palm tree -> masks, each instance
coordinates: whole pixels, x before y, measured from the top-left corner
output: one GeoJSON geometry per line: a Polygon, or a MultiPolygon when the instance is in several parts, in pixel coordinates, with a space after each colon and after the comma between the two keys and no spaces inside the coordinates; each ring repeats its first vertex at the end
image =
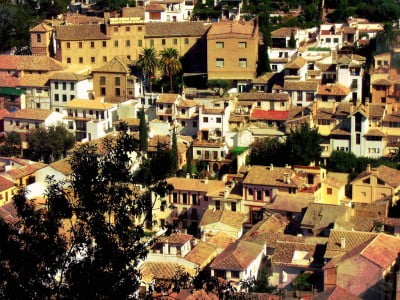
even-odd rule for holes
{"type": "Polygon", "coordinates": [[[379,53],[388,52],[392,51],[393,47],[396,43],[396,34],[394,30],[393,24],[389,22],[388,22],[383,25],[383,31],[378,32],[376,39],[376,44],[378,54],[379,53]]]}
{"type": "Polygon", "coordinates": [[[149,79],[149,91],[151,94],[152,90],[151,75],[154,74],[159,66],[159,60],[156,52],[155,50],[152,46],[151,48],[143,48],[143,51],[141,56],[137,62],[137,64],[142,71],[143,73],[147,74],[147,75],[149,79]]]}
{"type": "Polygon", "coordinates": [[[173,83],[172,79],[175,74],[179,73],[182,69],[182,65],[179,59],[178,58],[178,51],[174,48],[166,48],[160,52],[161,59],[160,60],[160,68],[163,72],[165,75],[169,76],[170,82],[170,92],[173,92],[173,83]]]}

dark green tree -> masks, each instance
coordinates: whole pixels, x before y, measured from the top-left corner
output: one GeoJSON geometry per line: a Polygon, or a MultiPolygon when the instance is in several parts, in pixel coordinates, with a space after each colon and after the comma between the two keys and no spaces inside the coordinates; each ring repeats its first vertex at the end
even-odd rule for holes
{"type": "Polygon", "coordinates": [[[0,148],[0,154],[3,156],[16,156],[21,155],[21,139],[19,134],[13,131],[7,135],[7,136],[4,143],[0,148]]]}
{"type": "Polygon", "coordinates": [[[287,134],[285,144],[285,151],[286,155],[287,163],[293,165],[297,164],[304,165],[308,165],[313,162],[319,163],[321,158],[322,148],[320,145],[323,141],[322,137],[319,133],[317,127],[311,128],[306,124],[305,124],[292,130],[287,134]]]}
{"type": "Polygon", "coordinates": [[[177,140],[176,131],[174,127],[172,135],[172,142],[170,154],[171,156],[171,175],[175,175],[179,168],[179,159],[178,155],[179,155],[178,151],[177,140]]]}
{"type": "Polygon", "coordinates": [[[394,44],[395,46],[396,40],[396,34],[393,27],[393,24],[389,22],[386,22],[383,27],[384,27],[383,31],[378,32],[376,39],[377,54],[378,53],[388,52],[392,51],[394,44]]]}
{"type": "Polygon", "coordinates": [[[271,163],[278,166],[283,166],[286,162],[285,163],[286,158],[283,152],[285,149],[285,144],[278,138],[273,138],[271,139],[263,139],[259,141],[254,143],[251,148],[250,156],[249,160],[251,165],[270,165],[271,163]]]}
{"type": "Polygon", "coordinates": [[[104,139],[104,155],[99,157],[95,146],[88,144],[81,146],[74,154],[70,160],[72,171],[69,189],[65,189],[65,185],[49,178],[49,186],[46,194],[47,208],[35,210],[32,202],[27,201],[23,189],[14,197],[19,219],[17,223],[7,224],[0,218],[0,296],[4,299],[124,299],[133,298],[139,286],[140,277],[137,268],[139,261],[146,256],[146,247],[141,241],[143,234],[142,224],[136,224],[135,220],[144,213],[144,200],[142,195],[130,187],[136,183],[131,173],[130,153],[136,150],[134,139],[124,131],[115,139],[104,139]]]}
{"type": "Polygon", "coordinates": [[[140,151],[146,152],[148,148],[148,131],[145,113],[144,110],[143,106],[140,110],[139,115],[139,121],[140,119],[139,128],[139,147],[140,151]]]}
{"type": "Polygon", "coordinates": [[[288,42],[288,47],[292,49],[296,48],[296,40],[294,34],[294,33],[292,30],[290,38],[288,42]]]}
{"type": "Polygon", "coordinates": [[[142,56],[141,56],[137,62],[137,64],[142,71],[144,73],[148,76],[149,84],[149,92],[152,93],[152,84],[151,79],[152,75],[154,75],[156,71],[159,66],[159,60],[157,56],[156,50],[152,47],[150,48],[143,48],[142,56]]]}
{"type": "Polygon", "coordinates": [[[161,59],[160,60],[160,68],[165,75],[169,77],[170,85],[170,92],[173,92],[174,88],[173,87],[173,76],[179,73],[182,69],[182,65],[179,59],[179,53],[177,49],[173,48],[166,48],[160,52],[161,59]]]}
{"type": "Polygon", "coordinates": [[[28,154],[29,158],[35,160],[39,161],[43,161],[46,163],[50,163],[61,158],[65,156],[68,149],[72,148],[75,143],[75,139],[74,135],[70,132],[62,125],[58,125],[47,128],[38,128],[32,131],[29,136],[29,147],[28,154]]]}
{"type": "Polygon", "coordinates": [[[331,154],[327,163],[327,168],[332,171],[339,172],[350,172],[354,171],[357,164],[357,158],[352,152],[338,151],[333,151],[331,154]]]}

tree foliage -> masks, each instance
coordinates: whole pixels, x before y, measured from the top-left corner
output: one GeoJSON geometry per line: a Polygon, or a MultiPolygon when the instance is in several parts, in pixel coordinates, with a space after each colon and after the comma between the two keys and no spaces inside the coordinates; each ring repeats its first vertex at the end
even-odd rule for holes
{"type": "Polygon", "coordinates": [[[172,142],[170,155],[171,157],[171,174],[176,174],[179,168],[179,156],[177,143],[177,139],[175,127],[172,134],[172,142]]]}
{"type": "Polygon", "coordinates": [[[70,161],[72,172],[68,190],[65,183],[56,182],[50,178],[46,195],[47,207],[36,211],[33,202],[27,201],[23,188],[13,197],[19,218],[17,223],[8,224],[0,219],[0,296],[4,299],[121,299],[134,298],[134,294],[139,286],[139,274],[137,268],[138,262],[146,256],[146,249],[141,240],[143,233],[142,224],[136,224],[135,220],[144,212],[144,196],[131,187],[135,182],[130,170],[131,164],[129,153],[135,150],[136,142],[124,130],[116,140],[105,139],[104,144],[105,154],[100,157],[96,154],[96,146],[85,144],[75,152],[70,161]]]}
{"type": "Polygon", "coordinates": [[[13,131],[7,135],[7,136],[3,145],[0,146],[0,155],[9,157],[12,156],[17,156],[21,154],[21,139],[19,134],[13,131]]]}
{"type": "Polygon", "coordinates": [[[156,50],[152,47],[150,48],[143,48],[142,56],[141,56],[137,62],[137,64],[142,71],[144,73],[148,76],[149,80],[149,91],[151,94],[152,90],[152,84],[151,79],[152,75],[154,75],[159,66],[160,62],[157,56],[156,50]]]}
{"type": "Polygon", "coordinates": [[[61,158],[66,155],[66,151],[71,148],[75,142],[75,138],[73,134],[68,131],[63,125],[58,125],[47,128],[38,128],[32,131],[29,136],[29,158],[38,161],[43,161],[46,163],[50,163],[61,158]]]}
{"type": "Polygon", "coordinates": [[[165,75],[169,77],[170,83],[170,92],[173,92],[173,76],[179,73],[182,69],[182,65],[178,57],[179,56],[179,52],[174,48],[166,48],[160,52],[160,68],[165,75]]]}
{"type": "Polygon", "coordinates": [[[148,147],[148,132],[146,118],[144,110],[144,108],[142,107],[139,113],[139,121],[140,119],[139,128],[139,147],[140,151],[147,151],[148,147]]]}

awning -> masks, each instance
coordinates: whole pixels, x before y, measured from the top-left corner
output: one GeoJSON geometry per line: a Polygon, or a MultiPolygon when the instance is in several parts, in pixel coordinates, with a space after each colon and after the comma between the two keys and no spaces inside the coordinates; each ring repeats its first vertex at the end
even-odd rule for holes
{"type": "Polygon", "coordinates": [[[14,88],[10,87],[0,87],[0,95],[21,96],[20,95],[25,93],[24,90],[14,88]]]}

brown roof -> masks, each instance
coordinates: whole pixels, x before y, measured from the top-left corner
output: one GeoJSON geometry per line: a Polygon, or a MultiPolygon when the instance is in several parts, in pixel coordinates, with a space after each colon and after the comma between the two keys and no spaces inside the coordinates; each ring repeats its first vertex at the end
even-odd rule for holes
{"type": "Polygon", "coordinates": [[[239,229],[241,228],[246,219],[246,215],[240,212],[237,212],[229,210],[213,210],[209,209],[204,212],[204,213],[200,222],[199,226],[205,226],[211,224],[213,224],[219,222],[226,225],[239,229]]]}
{"type": "Polygon", "coordinates": [[[263,250],[263,246],[251,242],[238,240],[236,243],[230,245],[221,253],[214,259],[210,266],[212,269],[223,270],[227,270],[240,271],[244,270],[261,254],[263,250]]]}
{"type": "Polygon", "coordinates": [[[185,259],[198,265],[199,265],[200,269],[204,268],[208,263],[212,262],[211,261],[217,254],[216,249],[217,251],[217,246],[214,245],[209,243],[202,242],[198,242],[196,246],[185,256],[185,259]]]}
{"type": "Polygon", "coordinates": [[[385,104],[377,103],[372,103],[368,105],[367,108],[369,116],[373,118],[382,118],[385,112],[386,107],[385,104]]]}
{"type": "Polygon", "coordinates": [[[224,249],[230,244],[235,242],[236,240],[236,239],[227,233],[223,232],[224,231],[220,231],[214,235],[207,240],[210,244],[214,245],[218,248],[220,249],[224,249]]]}
{"type": "Polygon", "coordinates": [[[385,135],[381,130],[374,128],[370,128],[367,133],[364,134],[364,136],[371,136],[380,137],[384,137],[385,135]]]}
{"type": "Polygon", "coordinates": [[[191,240],[194,237],[191,235],[189,235],[181,233],[172,233],[171,235],[167,236],[160,237],[157,241],[158,243],[162,243],[175,244],[182,245],[191,240]]]}
{"type": "Polygon", "coordinates": [[[171,94],[163,93],[159,95],[159,98],[155,101],[158,103],[174,103],[179,96],[179,94],[171,94]]]}
{"type": "Polygon", "coordinates": [[[333,119],[333,110],[328,108],[319,108],[316,113],[315,119],[333,119]]]}
{"type": "Polygon", "coordinates": [[[346,185],[344,184],[346,183],[344,183],[340,181],[335,178],[331,177],[327,177],[323,180],[323,184],[324,183],[331,186],[338,188],[340,188],[346,185]]]}
{"type": "Polygon", "coordinates": [[[375,236],[376,238],[377,233],[356,231],[340,230],[331,230],[330,233],[325,254],[324,257],[331,258],[341,254],[346,253],[351,250],[368,241],[371,241],[375,236]],[[344,244],[342,249],[341,240],[344,237],[344,244]]]}
{"type": "Polygon", "coordinates": [[[312,300],[361,300],[363,299],[359,297],[354,295],[347,290],[339,286],[335,286],[334,288],[330,288],[312,297],[312,300]]]}
{"type": "Polygon", "coordinates": [[[378,85],[391,86],[392,84],[392,82],[386,79],[381,78],[381,79],[376,80],[372,82],[372,85],[378,85]]]}
{"type": "Polygon", "coordinates": [[[177,275],[177,270],[182,268],[191,275],[195,275],[195,270],[189,268],[185,268],[178,263],[168,262],[155,262],[145,261],[139,268],[142,276],[142,280],[147,283],[151,283],[154,279],[158,279],[167,280],[172,279],[177,275]]]}
{"type": "Polygon", "coordinates": [[[0,191],[3,191],[11,188],[15,186],[14,182],[11,181],[7,179],[2,176],[0,176],[0,191]]]}
{"type": "Polygon", "coordinates": [[[290,62],[286,65],[285,64],[285,68],[292,69],[299,69],[304,66],[307,62],[303,57],[299,56],[294,59],[294,60],[290,62]]]}
{"type": "Polygon", "coordinates": [[[351,91],[350,89],[338,83],[337,84],[321,85],[318,86],[318,89],[317,94],[322,95],[342,96],[347,96],[351,91]]]}
{"type": "Polygon", "coordinates": [[[294,35],[298,29],[294,27],[283,27],[281,28],[280,28],[271,32],[271,37],[276,38],[285,37],[290,37],[293,31],[294,35]]]}
{"type": "Polygon", "coordinates": [[[58,61],[54,59],[47,56],[41,55],[36,56],[14,55],[0,55],[0,70],[8,70],[31,71],[47,71],[45,72],[54,71],[59,71],[64,69],[64,66],[58,61]]]}
{"type": "Polygon", "coordinates": [[[78,74],[70,72],[58,72],[50,75],[49,78],[51,80],[55,80],[74,81],[81,81],[89,78],[89,76],[87,75],[78,74]]]}
{"type": "Polygon", "coordinates": [[[56,170],[67,176],[71,174],[72,174],[72,170],[71,166],[69,162],[69,158],[65,158],[54,162],[50,164],[51,167],[56,170]]]}
{"type": "Polygon", "coordinates": [[[242,93],[238,95],[238,99],[239,101],[246,100],[260,100],[279,101],[288,101],[290,96],[286,93],[272,93],[258,92],[254,92],[252,93],[242,93]]]}
{"type": "Polygon", "coordinates": [[[316,91],[318,86],[318,82],[316,81],[290,81],[286,80],[284,83],[283,90],[290,91],[316,91]]]}
{"type": "Polygon", "coordinates": [[[10,201],[1,206],[0,207],[0,217],[4,222],[9,223],[15,223],[19,221],[19,219],[16,208],[13,201],[10,201]]]}
{"type": "Polygon", "coordinates": [[[220,38],[218,39],[225,38],[236,37],[247,38],[251,38],[255,37],[255,22],[252,20],[248,21],[224,21],[213,23],[207,35],[207,39],[214,38],[220,38]]]}
{"type": "Polygon", "coordinates": [[[400,170],[398,170],[388,167],[384,165],[382,165],[377,168],[372,168],[370,172],[365,171],[363,172],[355,178],[352,182],[361,179],[370,175],[373,175],[385,182],[393,187],[397,187],[400,186],[400,170]]]}
{"type": "Polygon", "coordinates": [[[286,173],[290,178],[294,174],[293,170],[288,168],[276,167],[270,168],[272,167],[260,166],[252,166],[245,178],[243,182],[244,184],[263,185],[273,186],[290,187],[298,187],[293,183],[284,183],[284,174],[286,173]]]}
{"type": "Polygon", "coordinates": [[[400,122],[400,115],[396,114],[386,114],[384,118],[384,121],[387,122],[400,122]]]}
{"type": "Polygon", "coordinates": [[[348,131],[343,129],[337,128],[339,129],[335,129],[331,130],[330,134],[333,135],[350,135],[352,134],[348,131]]]}
{"type": "Polygon", "coordinates": [[[282,194],[275,197],[273,202],[265,205],[266,208],[275,211],[283,211],[301,213],[308,205],[314,201],[314,196],[310,193],[305,193],[299,194],[287,194],[286,195],[282,194]]]}
{"type": "Polygon", "coordinates": [[[8,114],[3,118],[12,119],[21,119],[34,120],[43,121],[54,111],[45,109],[28,108],[25,108],[25,109],[18,110],[14,112],[8,114]]]}
{"type": "Polygon", "coordinates": [[[13,179],[19,179],[32,174],[36,172],[36,171],[45,167],[46,167],[46,164],[36,162],[20,168],[16,169],[9,170],[9,171],[5,173],[5,176],[9,177],[13,179]]]}
{"type": "Polygon", "coordinates": [[[165,11],[166,9],[163,5],[156,3],[150,3],[145,6],[145,11],[165,11]]]}
{"type": "Polygon", "coordinates": [[[49,79],[49,74],[26,74],[21,78],[19,78],[19,82],[18,86],[25,87],[45,87],[49,79]]]}
{"type": "Polygon", "coordinates": [[[85,108],[89,109],[106,110],[111,108],[115,106],[113,105],[108,103],[104,103],[101,98],[97,98],[94,100],[80,99],[74,98],[74,99],[68,102],[65,106],[65,108],[85,108]]]}
{"type": "Polygon", "coordinates": [[[210,192],[214,191],[218,189],[223,189],[225,186],[224,182],[219,180],[208,180],[208,182],[205,181],[207,180],[202,179],[186,178],[176,177],[172,177],[167,179],[167,183],[172,185],[173,186],[175,190],[195,191],[206,192],[206,193],[210,191],[210,192]]]}
{"type": "Polygon", "coordinates": [[[314,257],[316,250],[317,244],[300,242],[284,241],[277,241],[274,253],[272,256],[272,265],[297,266],[306,267],[313,263],[314,257]],[[302,252],[303,256],[301,257],[296,257],[296,251],[302,252]]]}
{"type": "Polygon", "coordinates": [[[208,28],[207,24],[200,22],[152,22],[146,23],[145,30],[146,30],[145,37],[158,37],[179,36],[190,36],[199,37],[204,35],[208,28]]]}
{"type": "Polygon", "coordinates": [[[315,229],[320,229],[322,230],[331,226],[331,224],[335,223],[336,219],[346,214],[349,210],[349,208],[345,206],[341,206],[328,204],[314,203],[310,203],[307,208],[306,212],[301,222],[301,226],[310,228],[315,229]]]}
{"type": "Polygon", "coordinates": [[[108,62],[100,67],[93,70],[92,72],[107,73],[119,73],[130,74],[131,72],[130,66],[134,63],[126,57],[124,56],[115,56],[108,62]]]}
{"type": "Polygon", "coordinates": [[[42,22],[30,29],[30,32],[45,32],[52,31],[52,27],[42,22]]]}
{"type": "Polygon", "coordinates": [[[56,34],[55,35],[56,40],[69,41],[97,40],[106,40],[110,38],[102,32],[101,26],[103,25],[98,24],[92,25],[86,24],[84,25],[67,25],[57,26],[55,29],[56,34]]]}
{"type": "Polygon", "coordinates": [[[181,98],[178,104],[176,105],[179,107],[192,107],[198,105],[198,103],[197,102],[193,100],[183,99],[181,98]]]}
{"type": "Polygon", "coordinates": [[[319,68],[317,69],[319,69],[323,72],[335,72],[336,70],[336,64],[328,64],[318,63],[318,62],[314,64],[319,68]]]}

